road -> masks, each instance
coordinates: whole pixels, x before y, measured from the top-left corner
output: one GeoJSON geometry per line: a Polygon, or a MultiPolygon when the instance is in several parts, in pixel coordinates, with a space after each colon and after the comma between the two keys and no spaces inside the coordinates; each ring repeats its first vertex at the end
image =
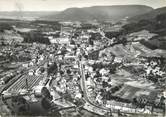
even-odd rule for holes
{"type": "Polygon", "coordinates": [[[87,95],[87,91],[85,81],[86,81],[85,76],[85,75],[82,63],[80,62],[82,61],[79,61],[79,64],[81,75],[80,83],[81,81],[81,86],[85,100],[86,102],[93,106],[97,108],[105,111],[109,111],[109,109],[101,106],[96,105],[92,102],[91,101],[87,95]]]}

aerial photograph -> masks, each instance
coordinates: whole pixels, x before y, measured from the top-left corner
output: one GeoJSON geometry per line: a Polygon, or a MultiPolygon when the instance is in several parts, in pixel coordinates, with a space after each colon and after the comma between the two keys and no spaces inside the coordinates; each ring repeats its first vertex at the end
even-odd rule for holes
{"type": "Polygon", "coordinates": [[[0,117],[15,117],[32,116],[45,117],[49,116],[56,117],[166,117],[166,0],[0,0],[0,117]]]}

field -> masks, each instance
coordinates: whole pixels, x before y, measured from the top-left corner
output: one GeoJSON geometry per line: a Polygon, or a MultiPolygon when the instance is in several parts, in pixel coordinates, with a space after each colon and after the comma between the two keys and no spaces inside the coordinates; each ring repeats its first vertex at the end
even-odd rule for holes
{"type": "Polygon", "coordinates": [[[123,74],[124,75],[117,74],[119,75],[115,74],[117,75],[112,75],[112,80],[113,82],[119,84],[117,83],[122,83],[124,84],[121,89],[113,94],[115,96],[121,97],[122,98],[131,100],[135,97],[139,97],[144,95],[145,96],[149,97],[150,100],[154,100],[158,91],[157,92],[156,87],[152,82],[148,82],[146,79],[139,77],[138,77],[131,75],[129,72],[123,71],[122,70],[123,74]]]}

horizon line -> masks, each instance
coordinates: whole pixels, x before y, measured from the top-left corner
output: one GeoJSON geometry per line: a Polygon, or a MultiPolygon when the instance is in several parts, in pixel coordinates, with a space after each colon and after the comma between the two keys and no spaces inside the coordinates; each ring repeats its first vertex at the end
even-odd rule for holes
{"type": "Polygon", "coordinates": [[[138,4],[131,4],[127,5],[129,4],[126,4],[122,5],[93,5],[95,6],[91,5],[93,6],[81,7],[72,7],[66,8],[62,10],[20,10],[22,11],[14,10],[0,10],[0,12],[61,12],[68,9],[73,8],[84,8],[95,7],[99,7],[102,6],[100,7],[105,6],[137,6],[135,5],[140,6],[145,6],[150,7],[154,9],[156,9],[166,7],[166,6],[161,7],[157,7],[155,8],[151,6],[138,4]]]}

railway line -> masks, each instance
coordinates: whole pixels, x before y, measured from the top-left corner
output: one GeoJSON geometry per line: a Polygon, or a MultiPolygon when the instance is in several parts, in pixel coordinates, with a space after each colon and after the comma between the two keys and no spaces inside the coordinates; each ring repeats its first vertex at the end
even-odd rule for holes
{"type": "Polygon", "coordinates": [[[27,78],[28,88],[30,89],[37,85],[39,85],[37,84],[41,81],[39,80],[42,80],[44,76],[33,76],[25,75],[23,76],[16,82],[9,87],[7,91],[10,93],[12,93],[14,91],[18,92],[20,89],[26,89],[27,87],[26,80],[27,78]]]}

